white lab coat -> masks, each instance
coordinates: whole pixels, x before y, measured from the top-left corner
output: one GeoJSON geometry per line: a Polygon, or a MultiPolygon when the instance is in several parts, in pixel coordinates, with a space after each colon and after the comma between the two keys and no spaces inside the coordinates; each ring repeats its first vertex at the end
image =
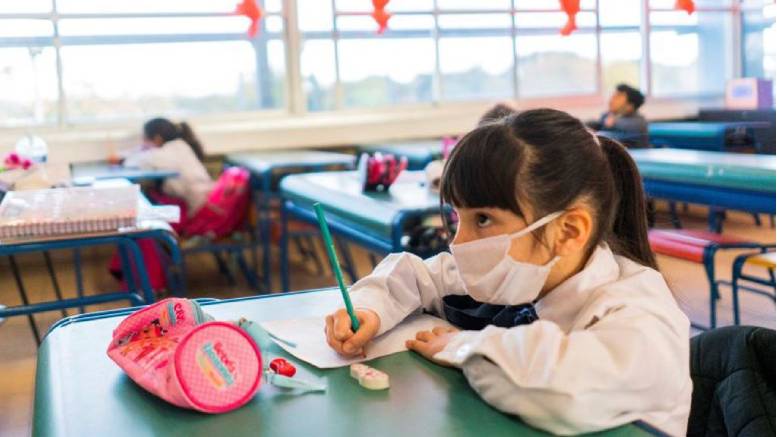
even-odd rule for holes
{"type": "MultiPolygon", "coordinates": [[[[672,435],[685,435],[693,388],[689,372],[689,320],[679,308],[661,274],[620,256],[615,256],[607,246],[596,248],[583,270],[558,286],[534,305],[540,321],[508,329],[489,326],[481,331],[462,331],[435,357],[461,368],[473,388],[489,403],[500,410],[518,415],[529,424],[557,434],[573,434],[594,431],[642,420],[672,435]]],[[[351,287],[354,307],[374,310],[381,318],[380,334],[400,323],[405,317],[421,308],[441,314],[441,297],[450,294],[466,294],[453,257],[447,252],[425,260],[411,254],[390,254],[372,273],[351,287]]]]}
{"type": "Polygon", "coordinates": [[[171,196],[181,198],[186,202],[189,216],[191,216],[205,204],[208,196],[214,184],[207,171],[189,145],[182,140],[173,140],[160,147],[152,147],[136,151],[125,158],[124,165],[128,167],[136,167],[150,169],[177,171],[178,177],[167,178],[163,183],[162,188],[163,192],[171,196]]]}

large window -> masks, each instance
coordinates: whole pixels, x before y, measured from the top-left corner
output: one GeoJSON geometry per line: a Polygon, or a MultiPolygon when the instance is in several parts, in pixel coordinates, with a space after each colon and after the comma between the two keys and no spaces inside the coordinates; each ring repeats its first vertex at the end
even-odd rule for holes
{"type": "Polygon", "coordinates": [[[286,105],[286,70],[283,23],[280,0],[264,1],[265,15],[262,21],[262,30],[254,39],[247,36],[248,18],[233,15],[236,0],[54,0],[0,1],[0,125],[20,125],[53,122],[72,123],[129,118],[140,118],[160,114],[175,116],[267,109],[283,109],[286,105]]]}
{"type": "Polygon", "coordinates": [[[775,81],[775,47],[777,43],[777,28],[775,24],[775,15],[777,11],[777,7],[773,1],[765,0],[746,1],[743,7],[742,21],[743,33],[742,39],[743,69],[743,76],[769,78],[775,81]]]}
{"type": "Polygon", "coordinates": [[[400,105],[435,105],[465,101],[606,95],[619,82],[641,87],[653,99],[721,95],[726,80],[737,75],[775,78],[775,6],[773,0],[696,0],[697,10],[693,15],[674,10],[675,0],[582,0],[577,31],[565,38],[558,33],[567,20],[557,0],[390,0],[389,30],[377,35],[370,0],[258,0],[265,11],[258,36],[247,37],[248,19],[233,13],[237,0],[0,0],[0,126],[81,123],[165,114],[176,117],[198,114],[269,110],[297,112],[373,108],[400,105]]]}
{"type": "Polygon", "coordinates": [[[671,96],[720,95],[725,86],[725,82],[733,76],[733,40],[732,36],[733,6],[729,0],[696,0],[697,10],[693,15],[673,9],[674,0],[650,0],[650,52],[652,79],[651,84],[652,94],[656,96],[671,96]]]}

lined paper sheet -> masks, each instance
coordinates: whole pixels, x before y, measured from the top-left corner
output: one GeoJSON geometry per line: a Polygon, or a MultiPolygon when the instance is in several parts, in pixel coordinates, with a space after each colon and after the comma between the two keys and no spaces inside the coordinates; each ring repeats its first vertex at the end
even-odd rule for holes
{"type": "Polygon", "coordinates": [[[342,367],[355,363],[367,361],[407,350],[405,346],[405,340],[415,338],[417,331],[430,330],[438,326],[451,326],[445,320],[426,314],[416,314],[411,316],[391,330],[376,338],[367,346],[365,358],[347,358],[340,355],[327,345],[324,331],[325,325],[325,316],[319,316],[311,318],[271,321],[261,323],[262,327],[275,337],[283,341],[274,340],[279,346],[297,358],[322,369],[342,367]]]}

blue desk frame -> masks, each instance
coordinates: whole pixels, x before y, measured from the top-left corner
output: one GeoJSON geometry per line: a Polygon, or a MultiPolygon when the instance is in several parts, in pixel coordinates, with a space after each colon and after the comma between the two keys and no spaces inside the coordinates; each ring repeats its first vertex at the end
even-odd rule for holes
{"type": "MultiPolygon", "coordinates": [[[[304,169],[304,172],[322,172],[337,166],[340,170],[353,168],[356,158],[354,157],[350,164],[346,163],[339,157],[334,157],[330,160],[323,160],[314,163],[308,162],[283,162],[269,163],[263,167],[261,171],[254,169],[252,165],[247,165],[247,160],[233,155],[227,155],[224,161],[225,165],[242,167],[247,169],[251,174],[253,194],[253,204],[257,214],[258,226],[258,239],[262,247],[263,254],[261,278],[266,292],[270,292],[271,284],[270,266],[271,258],[271,244],[270,231],[271,221],[270,214],[273,200],[282,201],[279,191],[273,190],[272,183],[274,172],[286,169],[304,169]]],[[[264,152],[258,152],[256,159],[260,161],[264,152]]],[[[286,154],[286,151],[278,151],[279,154],[286,154]]],[[[316,151],[312,153],[322,153],[316,151]]]]}
{"type": "MultiPolygon", "coordinates": [[[[708,205],[714,208],[729,209],[749,212],[754,214],[765,213],[775,215],[775,193],[771,192],[746,190],[678,182],[653,179],[643,177],[643,183],[645,191],[648,197],[680,202],[708,205]]],[[[722,228],[722,215],[712,210],[708,217],[709,230],[720,232],[722,228]]]]}
{"type": "MultiPolygon", "coordinates": [[[[439,207],[424,209],[402,210],[392,218],[391,235],[388,239],[383,237],[372,235],[355,227],[332,213],[327,213],[327,222],[332,233],[362,246],[368,250],[376,253],[385,254],[404,251],[401,241],[404,234],[404,225],[410,220],[439,214],[439,207]]],[[[288,239],[287,225],[290,217],[315,225],[319,224],[311,205],[302,205],[289,200],[285,200],[281,209],[282,232],[280,247],[281,251],[281,269],[282,291],[289,292],[288,239]]],[[[353,283],[357,280],[349,254],[346,250],[342,250],[345,257],[346,269],[353,283]]]]}
{"type": "Polygon", "coordinates": [[[184,291],[183,280],[185,274],[181,253],[174,235],[166,229],[147,229],[124,233],[112,233],[103,235],[44,240],[4,244],[0,244],[0,256],[7,256],[11,264],[11,268],[23,305],[0,308],[0,318],[13,316],[26,315],[37,342],[40,343],[40,336],[32,316],[36,313],[59,310],[63,311],[70,308],[78,308],[83,312],[84,306],[119,301],[128,301],[133,305],[139,305],[153,303],[155,298],[137,240],[147,238],[163,243],[170,248],[171,268],[168,272],[170,287],[174,295],[182,296],[184,291]],[[76,262],[79,262],[78,250],[87,247],[101,246],[114,244],[119,250],[123,274],[127,281],[128,291],[102,293],[84,297],[82,281],[80,275],[80,266],[76,266],[76,298],[63,299],[47,253],[52,250],[76,249],[76,262]],[[43,251],[58,300],[38,303],[30,303],[15,259],[15,255],[43,251]],[[137,277],[139,284],[135,283],[137,277]]]}

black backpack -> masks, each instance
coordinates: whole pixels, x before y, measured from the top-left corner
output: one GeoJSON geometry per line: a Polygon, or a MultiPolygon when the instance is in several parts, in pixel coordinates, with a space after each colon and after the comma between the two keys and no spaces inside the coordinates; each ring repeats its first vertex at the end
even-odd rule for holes
{"type": "Polygon", "coordinates": [[[691,436],[718,436],[757,437],[775,435],[775,330],[754,327],[730,326],[706,332],[691,339],[690,355],[691,361],[690,365],[693,384],[693,396],[687,434],[691,436]]]}

